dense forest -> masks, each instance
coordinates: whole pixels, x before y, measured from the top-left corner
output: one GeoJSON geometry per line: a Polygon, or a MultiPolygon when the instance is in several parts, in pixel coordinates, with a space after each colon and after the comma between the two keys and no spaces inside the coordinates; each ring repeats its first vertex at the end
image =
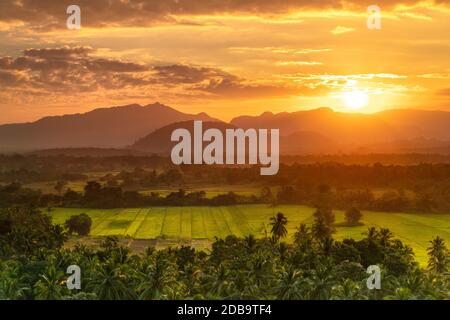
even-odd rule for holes
{"type": "MultiPolygon", "coordinates": [[[[264,203],[275,206],[279,204],[302,204],[312,206],[325,199],[332,207],[346,210],[350,205],[364,210],[387,211],[450,213],[450,164],[421,164],[408,166],[375,164],[371,165],[345,165],[334,163],[323,163],[282,165],[279,174],[273,177],[259,176],[259,168],[241,168],[194,166],[156,166],[132,166],[139,163],[137,159],[131,164],[115,167],[114,160],[110,165],[112,171],[104,171],[94,179],[90,179],[91,170],[98,169],[98,164],[87,162],[74,163],[69,158],[66,163],[58,157],[59,161],[52,166],[41,167],[36,163],[29,168],[21,167],[13,168],[16,164],[3,162],[0,178],[0,207],[20,204],[41,207],[80,207],[103,208],[174,205],[179,206],[208,206],[264,203]],[[236,186],[251,184],[257,189],[252,195],[240,195],[233,192],[226,192],[207,198],[201,185],[236,186]],[[44,193],[34,188],[27,188],[26,184],[32,182],[41,182],[44,180],[54,184],[54,192],[44,193]],[[71,181],[80,181],[84,186],[84,190],[75,191],[65,185],[71,181]],[[172,187],[177,190],[165,195],[158,194],[158,189],[172,187]],[[194,191],[188,191],[191,185],[201,186],[194,191]]],[[[121,159],[113,158],[119,162],[128,158],[121,159]]]]}
{"type": "Polygon", "coordinates": [[[333,240],[333,225],[326,207],[319,208],[315,214],[315,220],[311,227],[301,224],[294,235],[287,234],[286,226],[289,222],[283,214],[279,213],[270,220],[270,229],[265,238],[257,239],[251,235],[241,238],[232,236],[214,241],[210,252],[200,251],[184,246],[157,251],[149,246],[143,255],[132,254],[129,248],[120,245],[116,237],[106,237],[98,249],[92,249],[80,244],[70,249],[64,246],[69,234],[65,226],[51,224],[50,216],[33,208],[17,207],[0,210],[0,299],[315,299],[450,299],[449,252],[443,240],[438,237],[430,241],[428,250],[429,262],[426,269],[421,269],[414,260],[413,251],[386,229],[369,228],[361,240],[346,239],[339,241],[333,240]],[[81,273],[81,289],[69,290],[66,284],[68,277],[66,270],[71,265],[79,266],[81,273]],[[366,268],[375,265],[381,268],[381,289],[368,289],[366,268]],[[291,235],[294,240],[291,245],[283,241],[291,235]]]}

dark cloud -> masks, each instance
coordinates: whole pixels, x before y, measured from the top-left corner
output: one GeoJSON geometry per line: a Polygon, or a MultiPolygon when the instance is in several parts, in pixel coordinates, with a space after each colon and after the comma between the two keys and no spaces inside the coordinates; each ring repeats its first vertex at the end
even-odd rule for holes
{"type": "Polygon", "coordinates": [[[3,87],[22,91],[27,94],[31,88],[33,93],[43,94],[66,93],[73,94],[89,92],[94,93],[99,90],[132,89],[139,89],[158,90],[171,94],[174,87],[179,92],[185,92],[191,95],[207,95],[211,97],[248,98],[305,94],[313,94],[317,91],[304,87],[290,87],[283,84],[265,84],[253,83],[218,68],[178,64],[160,65],[152,66],[114,59],[110,59],[94,56],[95,50],[90,47],[71,47],[66,46],[57,48],[30,49],[24,50],[23,55],[15,58],[11,57],[0,57],[0,82],[3,87]]]}
{"type": "Polygon", "coordinates": [[[156,66],[153,68],[155,77],[159,82],[164,83],[178,84],[182,83],[186,84],[190,84],[202,82],[206,80],[217,79],[228,79],[237,80],[237,77],[230,74],[221,70],[216,68],[202,67],[198,67],[185,65],[175,64],[176,65],[156,66]]]}
{"type": "Polygon", "coordinates": [[[114,60],[101,58],[99,59],[86,60],[85,66],[90,70],[96,72],[102,72],[106,71],[115,72],[141,72],[149,70],[146,66],[130,62],[125,62],[114,60]]]}
{"type": "Polygon", "coordinates": [[[24,56],[35,57],[46,59],[65,59],[77,56],[86,56],[94,51],[94,49],[88,46],[78,46],[74,47],[64,46],[65,47],[53,48],[29,49],[24,50],[24,56]]]}
{"type": "Polygon", "coordinates": [[[210,79],[205,83],[198,85],[195,89],[213,94],[213,95],[217,96],[233,98],[243,98],[247,99],[252,98],[258,98],[275,97],[300,95],[304,96],[317,95],[325,92],[326,91],[325,87],[311,88],[304,86],[290,86],[283,84],[262,84],[248,83],[247,81],[236,78],[225,78],[221,79],[210,79]]]}
{"type": "Polygon", "coordinates": [[[26,82],[25,77],[18,72],[16,71],[12,71],[0,70],[0,83],[3,88],[12,87],[13,87],[24,84],[26,82]]]}
{"type": "Polygon", "coordinates": [[[3,73],[2,80],[4,84],[20,86],[25,89],[30,88],[36,88],[45,90],[60,91],[82,92],[87,91],[94,91],[101,87],[108,88],[118,88],[130,85],[136,85],[143,84],[143,80],[136,79],[136,74],[151,70],[149,66],[124,61],[93,57],[91,55],[95,50],[90,47],[71,47],[65,46],[57,48],[27,49],[23,51],[23,55],[17,58],[7,57],[0,57],[0,69],[3,73]],[[19,81],[13,75],[19,71],[27,75],[27,81],[19,81]]]}
{"type": "Polygon", "coordinates": [[[203,67],[176,64],[176,65],[154,66],[153,82],[165,85],[185,85],[186,90],[193,92],[201,92],[210,94],[211,98],[258,98],[280,96],[300,95],[301,94],[305,95],[318,94],[319,89],[312,89],[304,87],[292,87],[281,84],[271,85],[265,84],[251,83],[244,79],[217,68],[203,67]]]}
{"type": "MultiPolygon", "coordinates": [[[[346,8],[352,10],[363,10],[373,4],[373,0],[94,0],[79,0],[75,3],[80,6],[82,11],[82,25],[99,27],[106,26],[140,26],[163,22],[180,23],[176,16],[191,15],[219,14],[224,13],[232,14],[236,13],[253,14],[270,14],[283,13],[297,10],[324,9],[330,8],[338,10],[346,8]]],[[[56,1],[52,0],[1,0],[0,5],[0,21],[22,21],[41,29],[54,28],[64,28],[67,17],[66,10],[69,5],[74,4],[73,1],[65,0],[56,1]]],[[[386,10],[398,5],[410,5],[422,2],[421,0],[377,0],[376,4],[386,10]]],[[[433,0],[438,4],[448,4],[449,0],[433,0]]]]}

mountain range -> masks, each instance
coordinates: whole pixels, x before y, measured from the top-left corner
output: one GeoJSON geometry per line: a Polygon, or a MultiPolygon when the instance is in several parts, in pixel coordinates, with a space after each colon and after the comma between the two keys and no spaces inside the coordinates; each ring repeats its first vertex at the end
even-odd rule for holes
{"type": "Polygon", "coordinates": [[[183,113],[159,103],[155,103],[145,106],[135,104],[131,105],[96,109],[86,113],[46,117],[32,123],[8,124],[0,126],[0,152],[11,152],[30,151],[55,148],[76,148],[85,147],[112,148],[123,147],[131,144],[141,137],[155,130],[171,123],[189,120],[219,121],[203,113],[191,114],[183,113]]]}
{"type": "Polygon", "coordinates": [[[96,109],[87,113],[48,117],[29,123],[0,125],[0,152],[25,152],[46,149],[79,148],[114,148],[146,153],[167,155],[171,148],[170,135],[173,130],[180,127],[191,128],[193,120],[203,120],[205,128],[216,127],[221,130],[228,128],[280,128],[280,149],[282,155],[311,154],[351,153],[450,153],[450,112],[405,109],[399,110],[389,110],[371,114],[337,112],[327,108],[276,114],[266,112],[258,116],[239,116],[227,123],[211,117],[205,113],[193,114],[184,113],[159,103],[144,106],[133,105],[96,109]]]}

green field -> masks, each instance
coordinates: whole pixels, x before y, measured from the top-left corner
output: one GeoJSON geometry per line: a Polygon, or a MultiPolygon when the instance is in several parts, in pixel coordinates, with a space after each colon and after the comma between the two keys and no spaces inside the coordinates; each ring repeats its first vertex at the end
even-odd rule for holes
{"type": "MultiPolygon", "coordinates": [[[[283,212],[288,218],[288,229],[290,237],[295,232],[295,228],[301,223],[311,224],[313,220],[312,215],[315,209],[303,206],[290,205],[273,208],[265,205],[247,205],[243,206],[215,207],[162,207],[101,210],[97,209],[72,209],[60,208],[52,209],[51,214],[55,223],[62,223],[73,214],[87,213],[93,220],[91,231],[91,236],[101,236],[114,235],[129,236],[136,239],[149,239],[162,238],[175,244],[179,241],[197,243],[204,243],[216,237],[224,237],[231,234],[238,236],[244,236],[250,234],[262,236],[270,229],[267,225],[270,217],[279,212],[283,212]]],[[[386,227],[390,229],[396,237],[412,247],[416,255],[416,259],[423,265],[426,261],[426,249],[430,240],[438,235],[450,243],[450,215],[371,212],[364,212],[363,222],[365,226],[349,227],[337,227],[336,239],[351,237],[357,239],[362,237],[368,226],[386,227]]],[[[344,221],[343,211],[336,211],[336,220],[338,224],[344,221]]]]}

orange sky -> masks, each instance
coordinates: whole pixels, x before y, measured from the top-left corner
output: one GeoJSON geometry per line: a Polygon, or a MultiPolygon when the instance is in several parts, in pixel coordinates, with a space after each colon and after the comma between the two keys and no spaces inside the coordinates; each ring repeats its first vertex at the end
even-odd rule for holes
{"type": "Polygon", "coordinates": [[[82,30],[66,29],[66,8],[72,1],[1,0],[0,9],[0,123],[29,121],[48,115],[82,112],[98,107],[135,103],[146,104],[157,101],[189,113],[204,112],[225,120],[241,114],[259,114],[265,111],[279,112],[325,107],[341,111],[374,112],[390,108],[410,108],[450,110],[450,1],[383,0],[379,1],[295,0],[167,0],[163,1],[119,0],[78,1],[81,11],[82,30]],[[366,25],[368,15],[366,7],[376,3],[382,10],[381,30],[369,30],[366,25]]]}

